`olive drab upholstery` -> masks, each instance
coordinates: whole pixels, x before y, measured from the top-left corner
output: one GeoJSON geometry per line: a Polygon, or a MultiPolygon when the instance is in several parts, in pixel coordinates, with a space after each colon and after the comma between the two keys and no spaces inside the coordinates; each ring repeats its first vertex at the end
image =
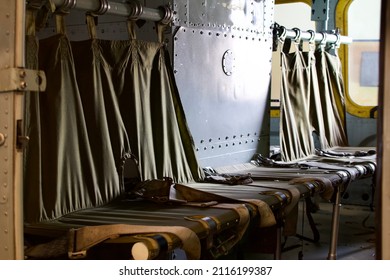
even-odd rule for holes
{"type": "Polygon", "coordinates": [[[314,153],[314,141],[311,134],[312,129],[312,125],[310,121],[310,109],[309,105],[310,97],[310,85],[311,69],[310,65],[311,61],[307,61],[300,50],[297,42],[288,40],[290,44],[284,43],[281,50],[281,89],[280,122],[280,143],[282,159],[285,161],[289,161],[306,157],[314,153]]]}
{"type": "Polygon", "coordinates": [[[321,145],[322,149],[325,149],[337,146],[348,146],[348,142],[346,128],[346,110],[344,85],[340,60],[337,54],[337,48],[334,55],[331,53],[332,49],[322,47],[317,49],[315,54],[317,63],[316,64],[318,76],[318,81],[322,107],[323,120],[325,132],[324,133],[326,141],[322,142],[321,145]]]}
{"type": "MultiPolygon", "coordinates": [[[[163,42],[144,42],[132,38],[122,41],[98,40],[94,31],[94,21],[87,15],[87,20],[91,38],[88,40],[71,42],[67,37],[64,23],[66,16],[59,13],[56,17],[57,34],[39,41],[34,36],[34,28],[30,26],[27,41],[27,58],[31,68],[43,70],[47,77],[47,88],[45,92],[34,94],[26,98],[26,132],[31,140],[26,152],[25,163],[25,222],[33,222],[54,219],[74,211],[106,204],[123,193],[123,167],[126,160],[133,160],[138,162],[140,180],[157,179],[169,176],[178,182],[188,182],[198,180],[204,175],[196,160],[192,139],[188,129],[169,64],[169,58],[163,42]]],[[[34,19],[29,22],[34,25],[34,19]]]]}
{"type": "Polygon", "coordinates": [[[279,47],[281,58],[281,76],[280,141],[282,160],[287,161],[298,160],[315,154],[315,148],[325,150],[332,147],[347,146],[348,142],[346,132],[346,118],[344,88],[341,69],[341,65],[336,49],[333,55],[334,47],[320,44],[316,46],[310,41],[308,50],[304,50],[299,41],[288,39],[279,41],[279,47]]]}

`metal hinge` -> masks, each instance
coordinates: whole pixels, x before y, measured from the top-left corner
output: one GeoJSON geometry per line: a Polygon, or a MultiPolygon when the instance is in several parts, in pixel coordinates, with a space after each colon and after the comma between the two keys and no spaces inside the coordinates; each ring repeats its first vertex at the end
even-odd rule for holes
{"type": "Polygon", "coordinates": [[[46,88],[46,77],[44,71],[26,69],[22,68],[8,68],[6,69],[0,69],[0,93],[4,92],[17,91],[44,91],[46,88]]]}

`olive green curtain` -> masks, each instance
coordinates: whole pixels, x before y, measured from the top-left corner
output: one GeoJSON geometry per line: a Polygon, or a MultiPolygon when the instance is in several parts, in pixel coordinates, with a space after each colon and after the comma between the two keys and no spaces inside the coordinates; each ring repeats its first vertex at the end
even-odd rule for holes
{"type": "Polygon", "coordinates": [[[333,48],[322,45],[315,46],[311,41],[305,49],[298,42],[287,40],[281,42],[283,49],[281,53],[281,79],[280,140],[282,161],[291,161],[304,158],[314,154],[316,148],[325,150],[332,147],[348,145],[346,129],[344,88],[340,61],[337,55],[331,54],[333,48]]]}
{"type": "MultiPolygon", "coordinates": [[[[157,25],[158,36],[161,42],[146,42],[133,39],[129,43],[125,57],[117,69],[115,84],[123,118],[129,137],[132,150],[139,161],[141,176],[143,180],[157,178],[170,177],[179,182],[188,182],[201,179],[203,175],[203,171],[199,166],[194,151],[194,146],[192,138],[188,129],[183,110],[170,66],[169,57],[162,40],[162,34],[163,30],[161,25],[157,25]]],[[[130,30],[128,34],[136,34],[130,30]]]]}
{"type": "MultiPolygon", "coordinates": [[[[96,61],[97,54],[83,56],[84,64],[89,66],[88,74],[95,76],[85,80],[90,86],[86,88],[78,83],[71,45],[64,32],[63,16],[57,16],[57,35],[40,41],[38,55],[39,69],[45,71],[47,80],[47,87],[45,92],[39,93],[35,102],[33,110],[37,111],[37,119],[26,119],[28,125],[27,131],[34,144],[27,149],[35,154],[40,153],[35,157],[31,157],[27,154],[26,160],[24,184],[25,188],[25,215],[26,221],[34,221],[52,219],[73,211],[106,203],[119,195],[122,191],[116,166],[120,158],[115,158],[113,149],[110,143],[110,134],[108,128],[107,117],[105,113],[107,103],[103,104],[101,79],[95,75],[100,72],[100,64],[96,61]],[[35,173],[30,177],[31,168],[35,173]],[[40,147],[37,153],[36,146],[40,147]]],[[[26,112],[30,111],[31,104],[27,104],[26,112]]],[[[92,52],[92,47],[87,50],[92,52]]]]}
{"type": "Polygon", "coordinates": [[[298,42],[288,40],[280,43],[281,52],[281,93],[280,102],[280,137],[281,155],[283,161],[290,161],[306,157],[314,153],[314,141],[311,132],[313,129],[310,119],[310,98],[312,61],[309,55],[304,56],[299,47],[298,42]]]}
{"type": "Polygon", "coordinates": [[[309,116],[308,118],[311,125],[311,129],[308,133],[313,137],[315,148],[321,148],[322,144],[327,142],[326,137],[324,123],[324,116],[322,108],[321,88],[319,84],[318,77],[317,67],[318,63],[315,55],[316,45],[314,41],[312,41],[307,44],[307,47],[303,50],[303,54],[308,62],[309,66],[310,76],[310,84],[308,97],[309,99],[308,104],[309,116]]]}
{"type": "Polygon", "coordinates": [[[123,167],[125,161],[134,156],[139,162],[139,169],[142,180],[171,177],[178,182],[187,182],[202,179],[203,173],[196,160],[192,139],[186,123],[167,57],[163,43],[143,42],[137,40],[117,41],[107,41],[96,39],[92,19],[87,17],[92,39],[78,42],[71,42],[67,39],[63,15],[56,15],[57,35],[37,42],[32,30],[27,37],[27,59],[30,68],[38,68],[46,73],[47,87],[45,92],[31,94],[26,100],[25,129],[31,140],[26,150],[24,170],[25,222],[32,222],[55,219],[67,213],[108,203],[123,193],[123,167]]]}
{"type": "Polygon", "coordinates": [[[319,46],[315,54],[318,78],[323,118],[322,118],[324,126],[324,136],[321,143],[321,148],[326,149],[337,146],[348,146],[348,142],[346,130],[346,111],[344,85],[340,60],[337,54],[337,49],[332,49],[331,47],[319,46]]]}

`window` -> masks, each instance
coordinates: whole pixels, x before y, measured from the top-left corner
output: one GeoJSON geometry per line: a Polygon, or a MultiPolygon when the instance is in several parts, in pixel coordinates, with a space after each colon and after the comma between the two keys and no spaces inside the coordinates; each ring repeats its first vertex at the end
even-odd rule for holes
{"type": "Polygon", "coordinates": [[[311,21],[311,6],[303,2],[285,3],[278,4],[278,3],[283,1],[276,1],[278,5],[275,5],[275,13],[274,18],[275,22],[282,26],[284,26],[289,29],[291,29],[295,27],[305,31],[310,29],[315,30],[315,22],[311,21]]]}
{"type": "Polygon", "coordinates": [[[348,57],[348,90],[349,96],[352,102],[359,106],[376,106],[378,97],[379,67],[379,49],[380,27],[380,0],[354,0],[349,7],[348,12],[348,36],[353,37],[353,43],[349,46],[348,57]]]}

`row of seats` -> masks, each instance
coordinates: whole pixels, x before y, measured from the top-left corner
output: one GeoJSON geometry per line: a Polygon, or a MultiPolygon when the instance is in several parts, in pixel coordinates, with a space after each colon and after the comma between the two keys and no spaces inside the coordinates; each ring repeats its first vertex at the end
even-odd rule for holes
{"type": "Polygon", "coordinates": [[[312,217],[310,209],[312,197],[317,194],[333,205],[332,223],[330,224],[331,238],[328,259],[336,259],[340,198],[351,182],[375,175],[375,152],[362,151],[360,155],[350,155],[350,149],[337,147],[331,151],[302,160],[288,163],[276,161],[256,155],[250,163],[225,167],[205,169],[205,181],[185,184],[174,183],[170,178],[145,181],[131,187],[125,195],[105,206],[73,212],[55,220],[26,225],[26,234],[34,236],[45,236],[48,242],[33,247],[25,253],[31,258],[45,258],[66,256],[72,258],[122,258],[138,259],[171,258],[175,249],[183,249],[187,259],[217,259],[240,247],[260,252],[273,253],[276,259],[280,259],[282,255],[281,238],[297,234],[298,204],[301,199],[306,201],[308,210],[306,214],[313,233],[312,241],[317,242],[320,237],[312,217]],[[54,245],[61,249],[54,254],[52,249],[54,245]],[[114,250],[112,254],[100,253],[114,250]],[[118,254],[118,248],[124,253],[118,254]]]}

